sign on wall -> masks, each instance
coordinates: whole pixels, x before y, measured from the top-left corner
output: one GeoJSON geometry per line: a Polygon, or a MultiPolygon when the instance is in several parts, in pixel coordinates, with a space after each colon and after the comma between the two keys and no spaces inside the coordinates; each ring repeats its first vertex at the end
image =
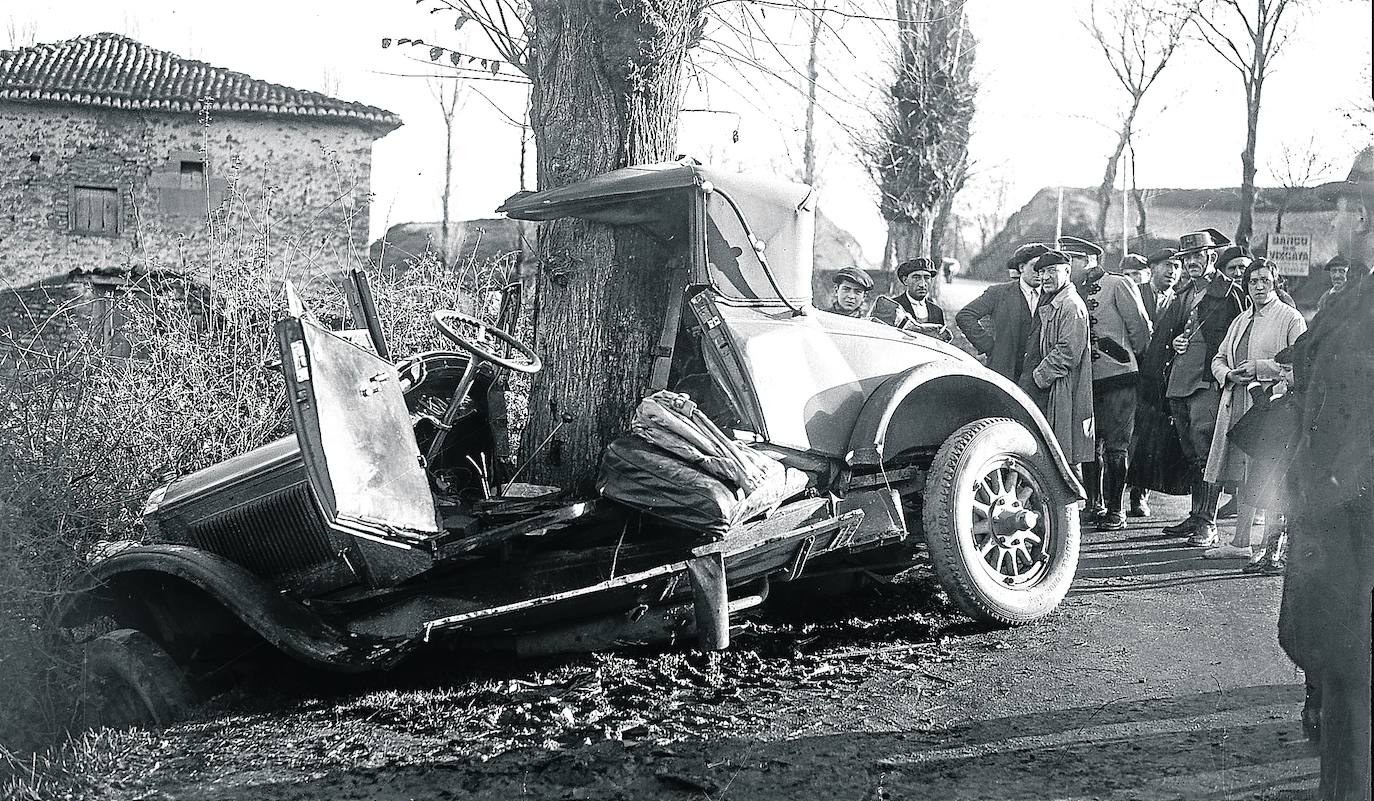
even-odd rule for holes
{"type": "Polygon", "coordinates": [[[1311,234],[1281,234],[1269,233],[1267,237],[1267,247],[1266,258],[1274,262],[1280,275],[1291,276],[1308,276],[1311,260],[1311,234]]]}

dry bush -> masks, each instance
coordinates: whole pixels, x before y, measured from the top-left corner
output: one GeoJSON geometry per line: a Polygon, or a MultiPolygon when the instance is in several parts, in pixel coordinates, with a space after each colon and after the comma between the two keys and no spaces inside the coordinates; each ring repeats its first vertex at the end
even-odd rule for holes
{"type": "MultiPolygon", "coordinates": [[[[110,299],[85,297],[67,303],[49,318],[34,321],[33,331],[0,331],[0,687],[0,774],[6,772],[4,756],[42,746],[73,728],[80,657],[53,619],[53,603],[98,540],[139,539],[138,518],[149,491],[165,481],[253,449],[290,431],[280,373],[264,367],[278,356],[272,328],[286,306],[284,257],[309,307],[324,320],[344,324],[347,315],[338,275],[320,275],[307,253],[274,236],[257,199],[246,197],[231,179],[227,202],[207,220],[209,250],[188,279],[143,260],[129,265],[127,287],[110,299]],[[67,341],[52,345],[37,329],[68,328],[67,341]]],[[[445,269],[427,255],[397,271],[368,270],[393,357],[442,345],[428,317],[433,308],[452,307],[474,312],[504,281],[510,261],[445,269]]]]}

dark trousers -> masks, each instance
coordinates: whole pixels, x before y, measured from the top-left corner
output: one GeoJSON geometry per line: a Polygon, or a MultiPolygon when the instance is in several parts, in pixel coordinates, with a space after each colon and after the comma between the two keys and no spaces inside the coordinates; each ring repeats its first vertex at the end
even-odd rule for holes
{"type": "Polygon", "coordinates": [[[1181,447],[1188,464],[1189,484],[1192,494],[1191,515],[1207,523],[1215,523],[1217,508],[1217,491],[1203,480],[1203,476],[1212,441],[1220,399],[1220,391],[1214,385],[1194,392],[1186,397],[1168,397],[1171,414],[1174,420],[1181,447]]]}
{"type": "Polygon", "coordinates": [[[1129,464],[1129,454],[1137,407],[1137,388],[1134,382],[1125,380],[1134,374],[1108,384],[1095,383],[1093,393],[1096,440],[1096,461],[1084,464],[1084,477],[1089,509],[1105,507],[1109,512],[1120,512],[1129,464]]]}

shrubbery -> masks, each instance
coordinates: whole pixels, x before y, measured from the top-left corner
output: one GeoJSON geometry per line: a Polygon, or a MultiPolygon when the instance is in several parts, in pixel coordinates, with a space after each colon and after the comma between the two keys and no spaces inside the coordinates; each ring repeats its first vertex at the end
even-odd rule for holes
{"type": "MultiPolygon", "coordinates": [[[[51,320],[34,320],[35,326],[68,326],[72,334],[62,346],[49,346],[31,331],[0,331],[0,687],[0,757],[48,744],[75,726],[81,654],[54,624],[53,602],[98,540],[139,538],[138,517],[148,492],[160,483],[249,450],[290,431],[280,374],[264,365],[277,358],[273,327],[286,305],[281,265],[267,253],[264,221],[255,218],[231,184],[230,200],[209,223],[211,242],[209,261],[184,278],[145,263],[130,264],[128,286],[112,299],[83,298],[64,305],[51,320]]],[[[511,261],[446,269],[429,253],[396,272],[368,271],[393,357],[441,345],[428,313],[444,306],[475,313],[504,281],[511,261]]],[[[303,291],[310,308],[326,320],[345,320],[346,309],[336,276],[316,276],[303,291]]]]}

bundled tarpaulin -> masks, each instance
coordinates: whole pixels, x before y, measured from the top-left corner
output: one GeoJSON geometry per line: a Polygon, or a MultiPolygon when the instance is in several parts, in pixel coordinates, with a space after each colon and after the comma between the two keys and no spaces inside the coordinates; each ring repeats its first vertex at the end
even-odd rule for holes
{"type": "Polygon", "coordinates": [[[642,400],[631,422],[630,433],[616,439],[606,449],[597,483],[599,493],[622,504],[714,538],[721,538],[734,525],[771,512],[787,499],[805,490],[808,480],[807,475],[731,440],[705,416],[688,396],[662,390],[642,400]]]}

